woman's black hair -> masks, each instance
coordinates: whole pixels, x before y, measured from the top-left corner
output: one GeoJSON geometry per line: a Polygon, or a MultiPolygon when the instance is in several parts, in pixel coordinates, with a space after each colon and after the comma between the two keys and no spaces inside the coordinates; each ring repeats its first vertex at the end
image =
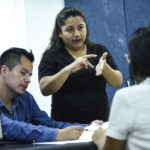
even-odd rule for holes
{"type": "Polygon", "coordinates": [[[141,75],[150,76],[150,44],[150,26],[144,26],[146,27],[141,27],[136,30],[132,35],[128,45],[129,49],[129,55],[131,60],[129,68],[130,70],[130,77],[134,80],[137,75],[141,75]]]}
{"type": "Polygon", "coordinates": [[[88,26],[86,21],[85,16],[82,11],[79,8],[71,6],[70,7],[66,7],[60,11],[56,18],[55,23],[54,31],[53,32],[50,43],[49,44],[47,50],[51,49],[55,50],[58,49],[62,49],[64,46],[64,44],[62,40],[59,36],[59,35],[62,31],[62,26],[65,25],[66,20],[70,17],[73,16],[73,17],[78,16],[80,16],[83,20],[85,22],[87,31],[87,35],[85,40],[85,44],[90,44],[89,37],[89,33],[88,26]]]}

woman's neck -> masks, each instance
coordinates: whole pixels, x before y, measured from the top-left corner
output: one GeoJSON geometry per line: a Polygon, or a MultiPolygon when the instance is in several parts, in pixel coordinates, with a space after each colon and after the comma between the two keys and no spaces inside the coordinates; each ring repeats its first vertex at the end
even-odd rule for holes
{"type": "Polygon", "coordinates": [[[82,56],[86,55],[87,51],[87,48],[85,44],[82,48],[78,49],[74,49],[74,50],[66,47],[66,48],[68,52],[72,57],[76,59],[82,56]]]}
{"type": "Polygon", "coordinates": [[[146,75],[142,75],[140,74],[136,76],[135,79],[137,83],[140,83],[144,81],[147,77],[146,75]]]}

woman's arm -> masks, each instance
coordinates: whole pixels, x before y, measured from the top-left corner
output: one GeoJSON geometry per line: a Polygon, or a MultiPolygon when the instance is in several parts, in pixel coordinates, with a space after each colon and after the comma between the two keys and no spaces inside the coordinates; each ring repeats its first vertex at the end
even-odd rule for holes
{"type": "Polygon", "coordinates": [[[46,96],[50,95],[57,92],[63,85],[68,78],[71,73],[72,73],[70,69],[69,70],[69,66],[67,66],[60,71],[54,75],[50,76],[46,76],[41,79],[40,82],[40,89],[43,95],[46,96]]]}
{"type": "Polygon", "coordinates": [[[111,138],[112,137],[106,137],[106,140],[103,150],[124,150],[125,145],[125,141],[123,141],[111,138]]]}
{"type": "Polygon", "coordinates": [[[54,75],[50,76],[46,76],[41,79],[40,82],[40,87],[42,94],[46,96],[56,93],[64,84],[66,80],[67,80],[71,73],[73,73],[83,68],[87,68],[89,67],[94,68],[94,67],[88,60],[88,58],[92,58],[97,56],[93,54],[89,54],[89,55],[82,56],[78,58],[72,63],[69,65],[65,67],[60,71],[54,75]]]}
{"type": "Polygon", "coordinates": [[[108,83],[109,84],[113,87],[118,88],[122,85],[122,75],[120,71],[119,70],[115,70],[111,68],[109,64],[107,64],[106,60],[106,56],[109,54],[106,52],[105,52],[100,59],[99,62],[96,67],[96,74],[97,76],[102,75],[103,75],[105,79],[108,83]]]}
{"type": "Polygon", "coordinates": [[[106,62],[104,65],[104,66],[102,74],[107,82],[107,83],[113,87],[117,88],[121,87],[122,83],[122,75],[120,71],[119,70],[115,70],[110,67],[106,62]]]}
{"type": "Polygon", "coordinates": [[[125,141],[121,140],[114,139],[110,137],[106,136],[105,135],[105,130],[101,128],[100,128],[96,131],[94,132],[96,133],[94,133],[92,138],[94,143],[95,143],[98,149],[99,150],[123,150],[125,145],[125,141]]]}

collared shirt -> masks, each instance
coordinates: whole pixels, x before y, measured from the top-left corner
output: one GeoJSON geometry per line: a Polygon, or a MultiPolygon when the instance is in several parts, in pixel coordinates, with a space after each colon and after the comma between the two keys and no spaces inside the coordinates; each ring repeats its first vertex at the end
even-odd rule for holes
{"type": "Polygon", "coordinates": [[[83,124],[82,125],[77,123],[71,124],[67,122],[57,122],[51,118],[43,111],[41,111],[33,97],[30,93],[26,91],[23,95],[15,97],[13,101],[12,109],[11,113],[7,108],[0,97],[0,109],[2,116],[2,125],[4,137],[9,140],[20,140],[32,142],[32,141],[41,142],[52,141],[56,141],[56,137],[57,131],[60,127],[60,129],[73,125],[78,125],[85,126],[87,125],[83,124]]]}

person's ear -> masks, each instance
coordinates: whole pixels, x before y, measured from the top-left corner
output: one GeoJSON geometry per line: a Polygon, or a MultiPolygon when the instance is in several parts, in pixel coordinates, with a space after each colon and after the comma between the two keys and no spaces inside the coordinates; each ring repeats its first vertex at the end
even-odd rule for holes
{"type": "Polygon", "coordinates": [[[59,32],[59,37],[62,38],[62,34],[60,33],[59,32]]]}
{"type": "Polygon", "coordinates": [[[9,72],[9,68],[5,65],[4,64],[1,68],[1,74],[2,76],[6,74],[7,72],[8,70],[9,72]]]}

